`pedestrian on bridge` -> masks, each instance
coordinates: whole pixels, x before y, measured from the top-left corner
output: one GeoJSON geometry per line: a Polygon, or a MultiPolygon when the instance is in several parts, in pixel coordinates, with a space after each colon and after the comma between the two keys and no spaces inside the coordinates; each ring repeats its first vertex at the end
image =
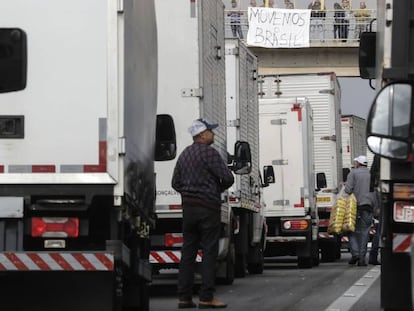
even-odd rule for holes
{"type": "Polygon", "coordinates": [[[368,29],[370,14],[369,10],[366,8],[366,4],[363,0],[361,3],[360,1],[360,8],[354,12],[355,22],[354,40],[355,39],[359,39],[362,32],[368,31],[368,29]]]}
{"type": "Polygon", "coordinates": [[[237,37],[237,36],[241,39],[243,39],[243,33],[241,25],[241,15],[243,15],[243,14],[238,8],[237,10],[238,3],[237,5],[237,0],[231,0],[232,10],[226,15],[230,16],[230,24],[233,36],[233,37],[237,37]]]}
{"type": "Polygon", "coordinates": [[[318,39],[322,41],[325,39],[325,31],[324,22],[326,15],[326,9],[324,6],[322,9],[322,5],[320,0],[314,0],[308,5],[308,9],[311,9],[311,13],[310,28],[311,39],[318,39]]]}
{"type": "Polygon", "coordinates": [[[192,300],[196,257],[201,245],[202,252],[201,275],[201,285],[199,295],[199,308],[224,308],[228,306],[214,297],[216,271],[216,264],[218,252],[218,246],[221,229],[221,193],[233,184],[234,178],[231,172],[217,150],[210,146],[214,141],[214,130],[219,124],[212,124],[202,118],[194,121],[190,127],[189,132],[193,138],[193,144],[185,148],[177,160],[172,179],[172,187],[181,194],[183,214],[183,239],[182,254],[179,269],[178,282],[179,308],[192,308],[197,306],[192,300]]]}

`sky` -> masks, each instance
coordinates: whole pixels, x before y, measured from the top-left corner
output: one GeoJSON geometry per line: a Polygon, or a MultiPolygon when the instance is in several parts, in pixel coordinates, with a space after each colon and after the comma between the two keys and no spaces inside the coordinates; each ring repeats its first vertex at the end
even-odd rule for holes
{"type": "MultiPolygon", "coordinates": [[[[339,81],[341,88],[341,107],[343,115],[348,114],[355,115],[365,119],[367,119],[368,113],[373,101],[375,97],[376,91],[372,89],[369,85],[369,80],[362,79],[358,77],[354,77],[350,78],[340,77],[339,81]]],[[[376,81],[372,81],[374,86],[376,81]]]]}

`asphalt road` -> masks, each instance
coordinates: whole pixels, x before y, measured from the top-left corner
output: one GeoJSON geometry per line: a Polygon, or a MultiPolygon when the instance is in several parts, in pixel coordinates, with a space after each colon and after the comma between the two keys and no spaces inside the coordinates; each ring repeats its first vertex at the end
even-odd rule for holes
{"type": "MultiPolygon", "coordinates": [[[[248,275],[244,278],[237,278],[232,285],[217,285],[216,297],[228,304],[227,310],[274,311],[380,311],[380,267],[370,265],[366,267],[351,266],[347,263],[350,258],[350,253],[342,253],[341,259],[332,263],[322,263],[317,267],[310,269],[298,269],[294,258],[286,257],[267,259],[263,274],[257,275],[248,275]]],[[[151,311],[177,310],[176,285],[176,272],[168,271],[155,280],[151,288],[151,311]]],[[[198,302],[198,297],[195,293],[193,301],[198,302]]]]}

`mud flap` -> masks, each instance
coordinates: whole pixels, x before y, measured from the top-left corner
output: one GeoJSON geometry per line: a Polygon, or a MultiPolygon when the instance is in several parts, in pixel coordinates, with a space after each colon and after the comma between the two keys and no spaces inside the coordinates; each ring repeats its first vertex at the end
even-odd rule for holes
{"type": "Polygon", "coordinates": [[[113,271],[84,272],[82,271],[40,271],[10,271],[0,273],[0,298],[2,310],[30,311],[88,311],[92,310],[107,311],[114,311],[114,275],[113,271]]]}

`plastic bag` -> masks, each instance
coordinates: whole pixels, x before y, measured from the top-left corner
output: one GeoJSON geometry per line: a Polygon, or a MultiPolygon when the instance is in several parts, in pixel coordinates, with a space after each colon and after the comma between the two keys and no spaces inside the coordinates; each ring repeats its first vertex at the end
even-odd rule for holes
{"type": "Polygon", "coordinates": [[[353,194],[349,195],[344,192],[344,188],[342,188],[336,201],[334,206],[331,211],[329,224],[328,229],[328,233],[333,234],[338,234],[344,232],[351,232],[355,231],[356,218],[357,208],[357,204],[355,196],[353,194]]]}
{"type": "Polygon", "coordinates": [[[343,221],[342,228],[342,232],[354,232],[355,230],[356,223],[357,207],[357,203],[354,194],[352,194],[348,197],[347,202],[347,204],[343,221]]]}

